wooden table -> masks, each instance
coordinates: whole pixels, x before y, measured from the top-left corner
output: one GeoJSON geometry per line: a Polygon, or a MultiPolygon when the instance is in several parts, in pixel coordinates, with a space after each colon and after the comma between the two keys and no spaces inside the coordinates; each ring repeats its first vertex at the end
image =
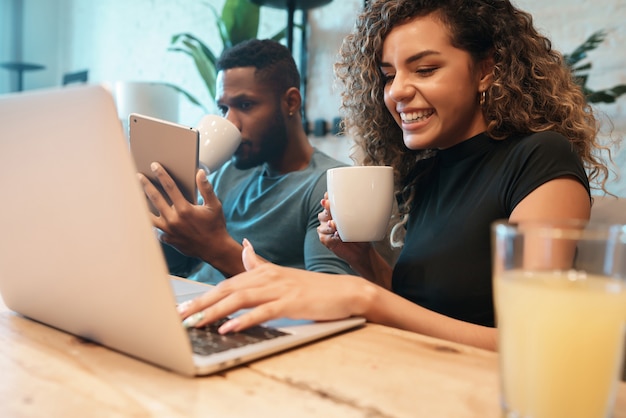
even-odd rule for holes
{"type": "MultiPolygon", "coordinates": [[[[471,417],[480,418],[499,417],[497,354],[382,326],[370,324],[358,329],[212,376],[196,378],[183,377],[93,344],[86,343],[72,336],[24,318],[7,310],[0,300],[0,417],[221,417],[369,417],[471,417]]],[[[626,418],[626,383],[621,382],[614,418],[626,418]]]]}

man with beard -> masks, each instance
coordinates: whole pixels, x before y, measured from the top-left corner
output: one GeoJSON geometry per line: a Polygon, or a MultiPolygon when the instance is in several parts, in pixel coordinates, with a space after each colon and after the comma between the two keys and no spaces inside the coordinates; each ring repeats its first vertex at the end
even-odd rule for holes
{"type": "Polygon", "coordinates": [[[192,205],[184,199],[165,170],[155,163],[154,172],[173,202],[171,207],[146,179],[142,178],[143,188],[161,214],[153,217],[153,223],[158,230],[171,273],[202,282],[215,283],[244,271],[241,255],[244,237],[253,243],[258,255],[277,264],[320,272],[341,273],[352,272],[347,264],[320,243],[317,231],[320,203],[326,189],[326,169],[344,165],[312,147],[303,128],[300,114],[302,99],[299,89],[300,76],[290,51],[284,46],[274,41],[253,39],[239,44],[223,52],[217,64],[216,102],[221,113],[241,131],[242,142],[231,160],[208,177],[200,169],[196,179],[201,198],[198,205],[192,205]]]}

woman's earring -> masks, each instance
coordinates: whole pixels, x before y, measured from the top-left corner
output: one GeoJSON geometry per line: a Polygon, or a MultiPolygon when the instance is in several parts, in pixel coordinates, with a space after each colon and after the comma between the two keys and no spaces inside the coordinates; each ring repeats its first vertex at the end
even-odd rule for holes
{"type": "Polygon", "coordinates": [[[486,90],[480,93],[479,102],[480,106],[484,106],[484,105],[486,101],[486,90]]]}
{"type": "Polygon", "coordinates": [[[293,117],[293,112],[290,111],[288,115],[291,117],[292,115],[293,117]]]}

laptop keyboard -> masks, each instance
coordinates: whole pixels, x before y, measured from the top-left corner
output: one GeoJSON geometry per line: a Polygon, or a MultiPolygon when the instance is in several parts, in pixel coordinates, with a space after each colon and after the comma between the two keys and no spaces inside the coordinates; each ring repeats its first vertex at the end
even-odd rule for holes
{"type": "Polygon", "coordinates": [[[199,355],[208,355],[228,350],[228,349],[240,347],[290,334],[288,334],[277,329],[260,325],[254,326],[238,332],[221,335],[217,331],[220,326],[230,318],[224,318],[199,328],[194,327],[186,328],[191,341],[193,352],[199,355]]]}

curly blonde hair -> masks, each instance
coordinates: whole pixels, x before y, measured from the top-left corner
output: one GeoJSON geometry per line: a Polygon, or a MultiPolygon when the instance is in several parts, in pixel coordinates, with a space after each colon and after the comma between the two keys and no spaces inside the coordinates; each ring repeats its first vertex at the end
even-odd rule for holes
{"type": "Polygon", "coordinates": [[[433,14],[449,29],[452,46],[468,52],[477,63],[490,57],[494,60],[493,81],[487,92],[482,108],[487,124],[487,135],[494,139],[503,140],[514,135],[523,135],[546,131],[555,131],[569,139],[582,160],[593,188],[607,192],[605,186],[610,171],[600,155],[605,151],[611,159],[609,146],[601,145],[596,139],[599,127],[592,109],[559,52],[552,49],[551,41],[534,29],[532,15],[514,7],[508,0],[371,0],[358,17],[353,31],[344,39],[334,68],[338,83],[342,87],[341,106],[344,117],[344,129],[351,134],[362,151],[364,165],[390,165],[394,167],[400,218],[408,213],[415,193],[417,162],[435,154],[436,150],[410,150],[403,144],[402,131],[386,108],[384,102],[384,80],[379,67],[384,39],[394,27],[416,17],[422,17],[433,14]]]}

